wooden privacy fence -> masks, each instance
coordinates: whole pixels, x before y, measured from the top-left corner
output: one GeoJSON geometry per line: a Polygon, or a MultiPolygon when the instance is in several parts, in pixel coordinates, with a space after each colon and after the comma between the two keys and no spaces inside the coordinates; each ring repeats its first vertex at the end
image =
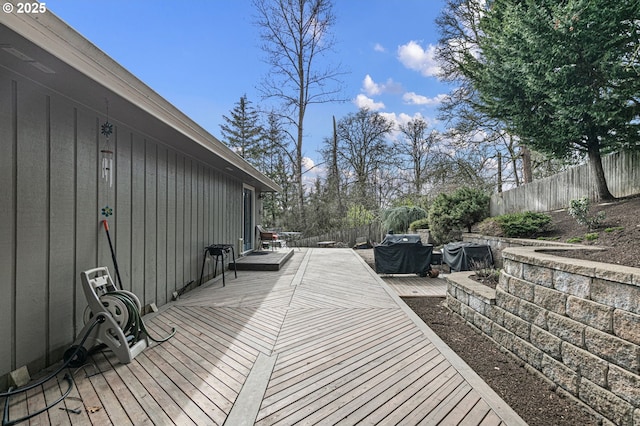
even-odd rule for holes
{"type": "Polygon", "coordinates": [[[315,236],[299,238],[291,242],[291,245],[299,247],[318,247],[318,242],[333,241],[346,244],[349,247],[354,247],[357,238],[366,238],[370,241],[380,242],[386,233],[383,228],[380,222],[375,222],[370,224],[357,227],[338,230],[315,236]]]}
{"type": "MultiPolygon", "coordinates": [[[[502,214],[526,211],[545,212],[568,207],[571,200],[588,196],[591,200],[596,198],[596,190],[591,170],[588,163],[570,168],[564,172],[500,193],[492,195],[490,205],[491,216],[497,216],[502,214]]],[[[622,197],[640,194],[640,152],[630,152],[626,151],[608,155],[602,159],[603,166],[609,190],[616,197],[622,197]]]]}

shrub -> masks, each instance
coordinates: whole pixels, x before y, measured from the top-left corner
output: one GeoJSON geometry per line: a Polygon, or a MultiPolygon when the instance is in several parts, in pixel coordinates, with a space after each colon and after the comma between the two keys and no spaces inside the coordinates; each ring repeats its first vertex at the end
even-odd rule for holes
{"type": "Polygon", "coordinates": [[[395,233],[404,233],[409,229],[409,225],[417,220],[425,218],[427,216],[427,212],[422,208],[415,206],[402,206],[398,207],[392,207],[382,212],[382,221],[386,230],[391,230],[395,233]]]}
{"type": "Polygon", "coordinates": [[[581,243],[583,241],[581,237],[574,237],[567,239],[567,243],[581,243]]]}
{"type": "Polygon", "coordinates": [[[489,215],[489,196],[480,190],[469,188],[460,188],[450,195],[443,193],[438,195],[433,202],[429,210],[428,220],[433,237],[437,244],[443,244],[454,240],[461,228],[466,228],[470,233],[472,224],[480,221],[489,215]]]}
{"type": "Polygon", "coordinates": [[[417,230],[418,229],[429,229],[429,225],[428,218],[426,217],[415,221],[410,224],[409,229],[413,231],[417,230]]]}
{"type": "Polygon", "coordinates": [[[591,216],[589,214],[590,202],[587,196],[579,199],[570,200],[570,206],[568,210],[569,215],[575,219],[580,224],[586,226],[591,230],[596,229],[604,220],[606,216],[605,212],[601,211],[596,214],[591,216]]]}
{"type": "Polygon", "coordinates": [[[584,236],[587,241],[593,241],[598,239],[599,238],[599,234],[596,232],[594,233],[588,233],[584,236]]]}
{"type": "Polygon", "coordinates": [[[531,212],[516,213],[503,215],[495,218],[500,225],[505,237],[524,238],[533,238],[549,230],[551,222],[551,218],[548,214],[531,212]]]}
{"type": "Polygon", "coordinates": [[[605,229],[604,231],[608,233],[619,231],[623,230],[625,228],[622,226],[618,226],[616,227],[610,227],[605,229]]]}

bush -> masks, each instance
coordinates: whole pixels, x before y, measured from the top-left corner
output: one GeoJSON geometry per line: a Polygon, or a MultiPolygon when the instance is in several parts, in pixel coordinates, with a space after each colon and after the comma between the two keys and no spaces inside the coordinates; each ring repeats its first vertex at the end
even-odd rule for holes
{"type": "Polygon", "coordinates": [[[600,224],[604,221],[606,214],[602,211],[592,216],[589,216],[590,202],[587,196],[579,199],[570,200],[570,206],[568,210],[569,215],[575,219],[581,225],[587,226],[591,230],[598,228],[600,224]]]}
{"type": "Polygon", "coordinates": [[[543,233],[549,230],[551,222],[551,217],[545,213],[524,212],[522,213],[517,213],[502,215],[495,218],[502,229],[504,236],[515,238],[534,238],[543,233]]]}
{"type": "Polygon", "coordinates": [[[598,239],[599,238],[599,234],[596,232],[594,233],[589,233],[585,234],[585,239],[588,241],[593,241],[598,239]]]}
{"type": "Polygon", "coordinates": [[[426,217],[415,221],[410,224],[409,229],[413,231],[417,230],[418,229],[429,229],[429,225],[428,218],[426,217]]]}
{"type": "Polygon", "coordinates": [[[427,212],[422,208],[415,206],[402,206],[398,207],[392,207],[382,212],[382,222],[386,230],[391,230],[395,233],[404,233],[409,229],[409,225],[417,220],[425,218],[427,216],[427,212]]]}
{"type": "Polygon", "coordinates": [[[461,188],[450,195],[444,193],[440,194],[436,197],[429,210],[428,220],[432,235],[437,244],[444,244],[456,239],[460,229],[465,228],[470,232],[473,224],[480,221],[489,215],[489,196],[480,190],[468,188],[461,188]]]}

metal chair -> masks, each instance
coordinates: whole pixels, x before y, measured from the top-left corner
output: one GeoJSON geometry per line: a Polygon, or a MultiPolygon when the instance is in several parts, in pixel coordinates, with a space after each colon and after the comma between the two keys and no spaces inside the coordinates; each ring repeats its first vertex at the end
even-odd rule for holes
{"type": "Polygon", "coordinates": [[[261,225],[257,225],[256,227],[259,233],[260,247],[263,248],[264,241],[268,241],[271,248],[273,250],[275,246],[275,241],[279,241],[277,233],[270,231],[265,230],[261,225]]]}

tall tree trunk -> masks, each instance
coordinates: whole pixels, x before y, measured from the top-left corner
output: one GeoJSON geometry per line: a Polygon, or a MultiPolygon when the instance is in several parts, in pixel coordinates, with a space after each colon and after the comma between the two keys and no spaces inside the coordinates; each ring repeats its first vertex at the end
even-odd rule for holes
{"type": "Polygon", "coordinates": [[[498,171],[498,182],[497,189],[498,193],[502,193],[503,191],[502,170],[502,155],[499,151],[497,154],[497,159],[498,165],[497,163],[498,171]]]}
{"type": "Polygon", "coordinates": [[[333,176],[335,187],[335,194],[337,198],[338,206],[338,210],[339,214],[343,214],[343,209],[342,198],[340,194],[340,182],[338,166],[338,141],[336,121],[335,116],[333,116],[333,131],[332,158],[332,170],[331,172],[333,176]]]}
{"type": "Polygon", "coordinates": [[[603,168],[599,144],[596,136],[590,136],[588,143],[588,158],[591,170],[596,186],[596,201],[610,201],[616,199],[611,193],[608,188],[603,168]]]}
{"type": "Polygon", "coordinates": [[[298,223],[295,225],[303,230],[306,226],[306,218],[304,208],[304,187],[302,177],[302,164],[303,130],[304,110],[301,106],[299,109],[297,128],[296,159],[295,171],[296,175],[295,179],[297,180],[298,186],[297,191],[298,223]]]}
{"type": "Polygon", "coordinates": [[[532,172],[531,157],[531,153],[528,147],[522,146],[521,150],[523,169],[523,174],[524,184],[533,182],[532,172]]]}

